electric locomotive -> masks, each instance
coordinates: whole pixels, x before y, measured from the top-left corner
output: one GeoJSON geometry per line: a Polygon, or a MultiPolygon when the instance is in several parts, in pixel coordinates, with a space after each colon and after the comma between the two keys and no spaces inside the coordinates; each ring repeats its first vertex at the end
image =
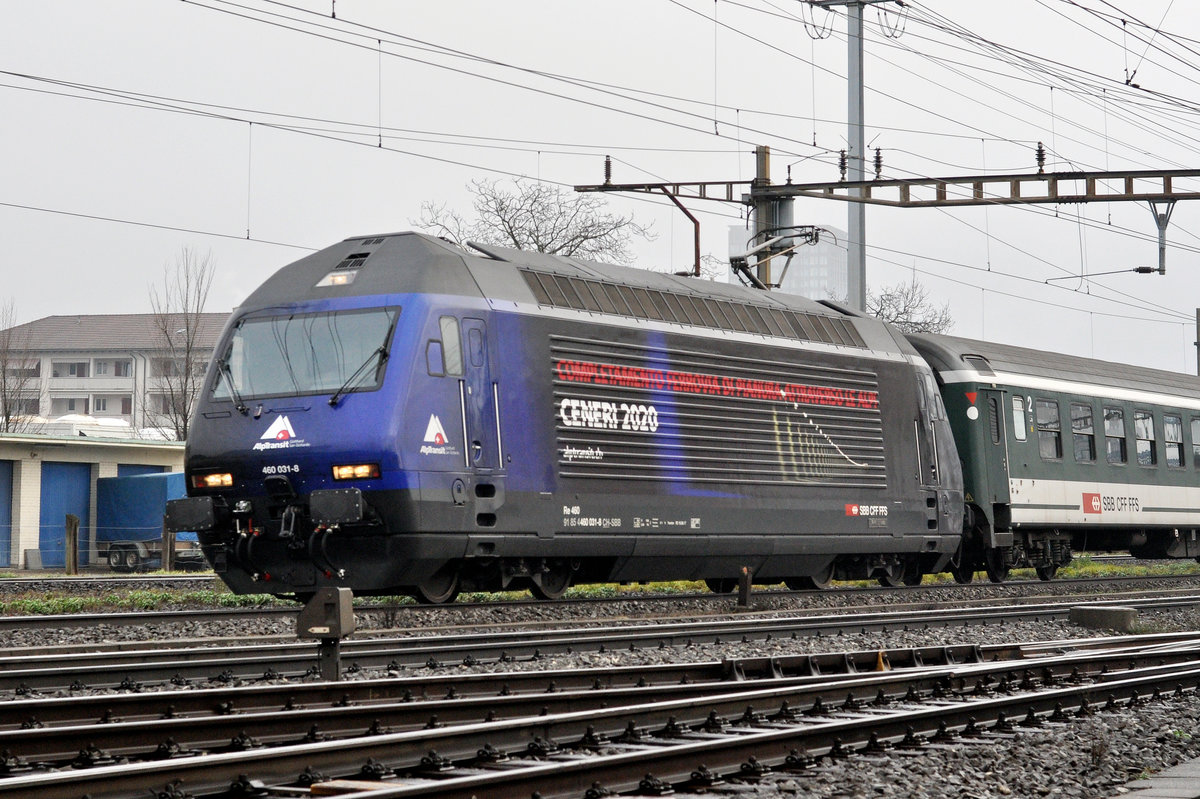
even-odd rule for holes
{"type": "Polygon", "coordinates": [[[948,336],[913,335],[908,338],[936,372],[963,465],[967,507],[963,551],[950,565],[957,582],[968,582],[976,571],[984,570],[992,581],[1003,582],[1012,567],[1032,567],[1041,579],[1048,580],[1079,551],[1126,550],[1140,558],[1194,558],[1200,556],[1200,479],[1200,377],[948,336]]]}
{"type": "Polygon", "coordinates": [[[285,267],[265,282],[232,314],[208,372],[188,439],[185,467],[189,496],[168,506],[168,527],[197,531],[205,555],[232,590],[307,597],[323,586],[346,586],[361,594],[410,593],[425,602],[447,602],[461,590],[529,588],[542,599],[560,596],[572,582],[704,579],[716,590],[731,590],[744,567],[758,580],[810,587],[837,578],[873,577],[890,584],[911,583],[948,566],[961,542],[964,501],[959,459],[933,373],[903,336],[875,319],[803,298],[570,258],[478,245],[468,250],[427,235],[404,233],[348,239],[285,267]]]}

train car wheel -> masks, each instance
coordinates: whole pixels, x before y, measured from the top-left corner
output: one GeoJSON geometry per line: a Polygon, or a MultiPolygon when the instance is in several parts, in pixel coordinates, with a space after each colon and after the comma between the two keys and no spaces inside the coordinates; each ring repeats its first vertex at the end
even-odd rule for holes
{"type": "Polygon", "coordinates": [[[453,564],[447,564],[413,588],[413,596],[420,604],[442,604],[453,602],[459,593],[459,578],[457,566],[453,564]]]}
{"type": "Polygon", "coordinates": [[[549,568],[531,582],[530,589],[531,594],[537,599],[550,601],[560,599],[567,591],[571,583],[571,571],[566,563],[549,568]]]}
{"type": "Polygon", "coordinates": [[[1009,575],[1010,569],[1009,565],[1005,561],[1005,550],[1002,548],[988,548],[985,554],[985,570],[989,580],[993,583],[1002,583],[1006,581],[1009,575]]]}
{"type": "Polygon", "coordinates": [[[1038,566],[1034,568],[1040,581],[1049,581],[1053,580],[1057,573],[1058,569],[1058,565],[1050,564],[1052,565],[1038,566]]]}
{"type": "Polygon", "coordinates": [[[705,578],[704,583],[711,592],[718,594],[728,594],[733,592],[737,587],[737,580],[730,578],[705,578]]]}

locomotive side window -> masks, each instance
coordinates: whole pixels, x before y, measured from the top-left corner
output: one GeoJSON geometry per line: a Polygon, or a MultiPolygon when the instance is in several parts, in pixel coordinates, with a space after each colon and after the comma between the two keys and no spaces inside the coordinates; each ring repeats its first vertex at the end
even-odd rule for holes
{"type": "Polygon", "coordinates": [[[1193,459],[1193,466],[1200,470],[1200,418],[1193,417],[1190,422],[1190,428],[1192,445],[1193,459]]]}
{"type": "Polygon", "coordinates": [[[1165,414],[1163,418],[1164,436],[1164,454],[1167,466],[1171,468],[1180,468],[1184,467],[1183,453],[1182,420],[1180,416],[1165,414]]]}
{"type": "Polygon", "coordinates": [[[1096,452],[1093,417],[1093,410],[1090,405],[1078,403],[1071,403],[1071,422],[1074,454],[1076,462],[1094,462],[1096,458],[1096,452]]]}
{"type": "Polygon", "coordinates": [[[427,371],[430,376],[440,377],[445,375],[445,371],[442,344],[440,340],[429,340],[426,349],[427,371]]]}
{"type": "Polygon", "coordinates": [[[1111,464],[1123,464],[1127,462],[1127,449],[1123,410],[1116,408],[1104,407],[1104,417],[1106,444],[1106,454],[1107,462],[1111,464]]]}
{"type": "Polygon", "coordinates": [[[485,360],[484,353],[484,340],[482,331],[476,327],[470,327],[468,331],[468,336],[470,360],[472,366],[477,367],[483,366],[485,360]]]}
{"type": "Polygon", "coordinates": [[[1013,418],[1014,434],[1017,441],[1025,441],[1027,436],[1027,421],[1025,405],[1022,397],[1014,396],[1012,400],[1013,410],[1013,418]]]}
{"type": "Polygon", "coordinates": [[[1061,423],[1057,401],[1043,400],[1038,399],[1035,403],[1035,414],[1039,445],[1039,451],[1043,459],[1062,459],[1061,423]]]}
{"type": "Polygon", "coordinates": [[[455,317],[443,316],[439,320],[442,337],[445,366],[445,374],[457,376],[463,375],[463,362],[458,321],[455,317]]]}
{"type": "MultiPolygon", "coordinates": [[[[1001,440],[1001,426],[999,416],[998,403],[995,397],[988,397],[989,428],[991,439],[993,444],[999,444],[1001,440]]],[[[1021,433],[1025,432],[1022,426],[1021,433]]]]}
{"type": "Polygon", "coordinates": [[[1134,423],[1136,442],[1136,454],[1138,464],[1144,466],[1155,466],[1157,462],[1156,442],[1155,437],[1153,415],[1147,411],[1134,411],[1134,423]]]}

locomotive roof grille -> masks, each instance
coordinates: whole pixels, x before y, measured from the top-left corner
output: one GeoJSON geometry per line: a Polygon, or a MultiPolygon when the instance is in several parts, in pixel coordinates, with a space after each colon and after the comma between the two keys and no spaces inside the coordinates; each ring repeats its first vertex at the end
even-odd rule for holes
{"type": "Polygon", "coordinates": [[[372,252],[358,252],[349,255],[334,267],[335,270],[342,270],[357,269],[361,267],[370,256],[372,252]]]}
{"type": "Polygon", "coordinates": [[[611,283],[592,279],[560,275],[521,268],[519,272],[540,305],[650,320],[673,322],[683,325],[752,333],[861,348],[867,345],[853,326],[838,318],[707,297],[611,283]]]}

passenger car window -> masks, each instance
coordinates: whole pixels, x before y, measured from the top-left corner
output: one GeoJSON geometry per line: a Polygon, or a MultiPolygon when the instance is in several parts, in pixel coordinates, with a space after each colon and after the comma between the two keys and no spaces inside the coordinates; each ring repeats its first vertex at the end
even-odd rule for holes
{"type": "Polygon", "coordinates": [[[1184,467],[1183,453],[1182,420],[1180,416],[1164,414],[1163,418],[1164,436],[1164,454],[1167,466],[1173,468],[1180,468],[1184,467]]]}
{"type": "Polygon", "coordinates": [[[1039,445],[1039,452],[1044,459],[1062,459],[1061,424],[1059,413],[1058,401],[1038,400],[1035,403],[1035,414],[1039,445]]]}
{"type": "Polygon", "coordinates": [[[1025,441],[1027,437],[1026,428],[1027,423],[1025,407],[1023,398],[1015,395],[1012,399],[1013,411],[1013,422],[1015,438],[1019,441],[1025,441]]]}
{"type": "Polygon", "coordinates": [[[1192,445],[1193,459],[1193,467],[1200,470],[1200,418],[1193,417],[1190,422],[1190,428],[1192,445]]]}
{"type": "Polygon", "coordinates": [[[1116,408],[1104,407],[1104,418],[1106,445],[1106,454],[1107,462],[1111,464],[1122,464],[1127,462],[1127,446],[1125,436],[1125,430],[1123,410],[1116,408]]]}
{"type": "Polygon", "coordinates": [[[1079,462],[1095,462],[1096,454],[1093,417],[1093,408],[1089,405],[1078,403],[1071,403],[1071,419],[1073,446],[1075,460],[1079,462]]]}
{"type": "Polygon", "coordinates": [[[1153,466],[1157,464],[1157,456],[1153,417],[1151,413],[1146,411],[1135,411],[1134,420],[1136,443],[1136,454],[1138,464],[1144,466],[1153,466]]]}

